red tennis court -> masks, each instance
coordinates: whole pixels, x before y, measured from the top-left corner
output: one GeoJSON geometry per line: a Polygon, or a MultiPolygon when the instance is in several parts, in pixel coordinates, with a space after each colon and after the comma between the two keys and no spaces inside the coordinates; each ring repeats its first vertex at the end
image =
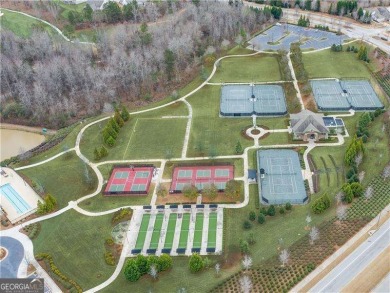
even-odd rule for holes
{"type": "Polygon", "coordinates": [[[154,168],[153,166],[149,167],[138,167],[115,167],[112,172],[104,193],[106,195],[129,194],[147,194],[149,189],[150,183],[153,176],[154,168]]]}
{"type": "Polygon", "coordinates": [[[214,184],[219,190],[224,190],[228,181],[234,179],[234,169],[232,165],[225,165],[223,166],[201,166],[179,167],[174,167],[173,177],[170,189],[170,193],[177,192],[181,192],[185,186],[192,185],[196,186],[198,190],[202,190],[206,186],[210,184],[214,184]]]}

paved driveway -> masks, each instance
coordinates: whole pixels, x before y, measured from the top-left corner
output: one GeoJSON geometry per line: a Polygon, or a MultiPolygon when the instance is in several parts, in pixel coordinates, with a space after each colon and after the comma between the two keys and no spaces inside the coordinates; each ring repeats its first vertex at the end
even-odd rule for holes
{"type": "Polygon", "coordinates": [[[13,238],[3,236],[5,237],[0,237],[0,247],[4,247],[8,250],[8,254],[4,260],[0,261],[0,266],[1,278],[16,278],[17,276],[19,267],[23,259],[24,255],[24,249],[21,243],[17,240],[13,238]]]}

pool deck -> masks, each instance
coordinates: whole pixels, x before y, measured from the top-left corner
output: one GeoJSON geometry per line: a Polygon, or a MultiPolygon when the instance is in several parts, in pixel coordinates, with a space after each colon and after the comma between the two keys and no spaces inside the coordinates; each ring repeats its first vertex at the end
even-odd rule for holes
{"type": "Polygon", "coordinates": [[[7,217],[13,224],[34,213],[37,208],[37,204],[38,200],[42,202],[41,198],[15,171],[9,168],[2,167],[1,169],[6,173],[1,175],[0,176],[0,186],[3,186],[9,183],[15,191],[19,194],[30,207],[31,208],[23,213],[18,213],[12,204],[1,194],[0,196],[2,209],[6,212],[7,217]]]}

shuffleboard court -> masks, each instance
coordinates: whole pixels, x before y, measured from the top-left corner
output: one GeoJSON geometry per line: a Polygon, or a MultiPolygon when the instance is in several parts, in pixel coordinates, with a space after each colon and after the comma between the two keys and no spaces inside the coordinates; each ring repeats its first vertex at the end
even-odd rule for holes
{"type": "Polygon", "coordinates": [[[157,249],[158,247],[161,231],[162,226],[163,222],[164,216],[163,214],[157,214],[156,217],[155,221],[152,235],[149,249],[157,249]]]}
{"type": "Polygon", "coordinates": [[[203,229],[204,215],[203,213],[198,213],[196,216],[195,228],[193,242],[193,248],[201,248],[202,240],[203,229]]]}
{"type": "Polygon", "coordinates": [[[172,213],[169,217],[169,221],[167,227],[166,236],[164,245],[164,249],[171,249],[173,244],[177,219],[177,215],[176,213],[172,213]]]}
{"type": "Polygon", "coordinates": [[[181,230],[180,235],[179,243],[178,248],[179,248],[183,249],[187,247],[187,243],[188,239],[190,222],[190,216],[192,216],[188,213],[184,213],[186,214],[183,214],[181,230]]]}
{"type": "Polygon", "coordinates": [[[215,212],[209,214],[208,238],[207,243],[207,247],[210,248],[215,248],[216,246],[216,240],[217,222],[217,213],[213,213],[215,212]]]}
{"type": "Polygon", "coordinates": [[[135,247],[135,249],[143,249],[144,244],[150,219],[151,215],[149,214],[144,214],[142,219],[138,235],[135,247]]]}

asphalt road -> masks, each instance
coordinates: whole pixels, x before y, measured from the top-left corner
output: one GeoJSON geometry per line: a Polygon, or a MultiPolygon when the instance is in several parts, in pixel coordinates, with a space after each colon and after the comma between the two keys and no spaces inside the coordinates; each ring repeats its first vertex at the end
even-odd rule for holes
{"type": "Polygon", "coordinates": [[[314,293],[327,292],[325,293],[334,292],[340,292],[348,284],[374,260],[378,256],[390,245],[390,218],[370,237],[364,242],[360,246],[329,273],[309,291],[314,293]]]}

